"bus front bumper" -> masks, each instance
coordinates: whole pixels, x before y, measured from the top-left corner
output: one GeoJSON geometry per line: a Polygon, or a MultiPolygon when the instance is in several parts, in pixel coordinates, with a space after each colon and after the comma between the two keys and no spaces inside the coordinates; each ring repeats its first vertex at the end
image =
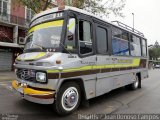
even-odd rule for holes
{"type": "Polygon", "coordinates": [[[30,87],[24,84],[20,83],[19,83],[15,80],[13,81],[12,82],[12,88],[17,92],[21,94],[22,98],[31,102],[42,104],[52,104],[54,101],[55,91],[50,91],[46,90],[48,91],[37,90],[30,87]]]}

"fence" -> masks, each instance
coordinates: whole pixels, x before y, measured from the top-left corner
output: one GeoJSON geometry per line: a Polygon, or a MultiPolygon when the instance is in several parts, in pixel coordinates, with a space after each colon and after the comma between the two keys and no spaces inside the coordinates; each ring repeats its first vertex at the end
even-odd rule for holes
{"type": "Polygon", "coordinates": [[[0,21],[5,22],[11,23],[23,26],[27,28],[28,28],[30,20],[22,18],[23,17],[20,17],[9,14],[4,13],[0,13],[0,21]]]}

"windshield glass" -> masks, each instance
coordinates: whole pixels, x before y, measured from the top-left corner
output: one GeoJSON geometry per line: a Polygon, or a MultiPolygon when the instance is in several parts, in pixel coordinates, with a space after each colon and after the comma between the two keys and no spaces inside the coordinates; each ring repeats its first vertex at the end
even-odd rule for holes
{"type": "Polygon", "coordinates": [[[61,36],[63,23],[63,20],[59,20],[55,21],[44,23],[38,25],[33,27],[29,30],[29,34],[26,38],[26,44],[24,50],[27,51],[37,50],[46,51],[57,51],[59,49],[61,36]]]}

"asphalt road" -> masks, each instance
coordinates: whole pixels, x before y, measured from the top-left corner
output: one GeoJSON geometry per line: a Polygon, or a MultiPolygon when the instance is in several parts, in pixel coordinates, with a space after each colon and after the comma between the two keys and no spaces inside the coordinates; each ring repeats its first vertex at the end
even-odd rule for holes
{"type": "Polygon", "coordinates": [[[6,117],[13,118],[18,118],[18,120],[24,119],[31,120],[50,120],[57,119],[55,120],[61,119],[74,120],[79,118],[83,115],[94,114],[110,114],[108,113],[115,114],[152,114],[152,113],[156,114],[160,114],[160,97],[159,93],[160,89],[160,69],[156,69],[154,70],[150,70],[149,73],[149,78],[142,81],[142,88],[134,91],[129,91],[124,88],[120,88],[99,97],[89,100],[90,106],[88,107],[80,106],[79,109],[72,114],[65,117],[61,117],[56,115],[50,105],[41,105],[29,102],[21,99],[18,94],[13,91],[11,87],[11,83],[9,81],[4,82],[0,82],[0,115],[1,113],[0,119],[5,119],[6,117]]]}

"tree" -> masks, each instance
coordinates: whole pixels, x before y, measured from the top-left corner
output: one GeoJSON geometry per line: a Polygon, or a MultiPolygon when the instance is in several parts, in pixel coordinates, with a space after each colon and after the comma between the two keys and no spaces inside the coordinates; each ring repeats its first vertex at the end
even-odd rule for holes
{"type": "Polygon", "coordinates": [[[159,46],[160,48],[158,41],[156,41],[154,45],[154,47],[158,48],[159,46]]]}
{"type": "Polygon", "coordinates": [[[101,16],[101,17],[104,16],[104,15],[108,17],[109,14],[113,13],[117,16],[121,16],[122,17],[124,16],[122,12],[123,7],[124,9],[125,4],[125,0],[85,0],[84,5],[83,3],[83,7],[82,5],[81,8],[87,10],[89,12],[93,13],[93,14],[101,16]]]}
{"type": "Polygon", "coordinates": [[[28,7],[29,8],[30,8],[36,13],[40,13],[38,12],[43,11],[47,9],[48,8],[49,8],[53,7],[53,3],[52,0],[16,0],[17,2],[22,4],[28,7]]]}
{"type": "Polygon", "coordinates": [[[156,48],[151,48],[153,49],[149,49],[149,59],[152,60],[157,60],[157,55],[156,48]]]}
{"type": "MultiPolygon", "coordinates": [[[[73,6],[78,8],[87,10],[87,11],[92,13],[96,15],[103,16],[107,16],[111,13],[115,13],[114,14],[119,16],[123,16],[122,11],[123,7],[124,9],[125,4],[125,0],[56,0],[58,5],[62,3],[69,6],[73,6]]],[[[53,7],[53,3],[52,0],[40,0],[42,1],[38,0],[16,0],[29,8],[30,8],[36,13],[40,13],[38,12],[43,11],[47,9],[48,8],[49,8],[53,7]]]]}
{"type": "Polygon", "coordinates": [[[153,47],[151,48],[149,48],[149,56],[150,60],[158,60],[159,57],[160,59],[160,47],[158,42],[156,41],[153,47]]]}

